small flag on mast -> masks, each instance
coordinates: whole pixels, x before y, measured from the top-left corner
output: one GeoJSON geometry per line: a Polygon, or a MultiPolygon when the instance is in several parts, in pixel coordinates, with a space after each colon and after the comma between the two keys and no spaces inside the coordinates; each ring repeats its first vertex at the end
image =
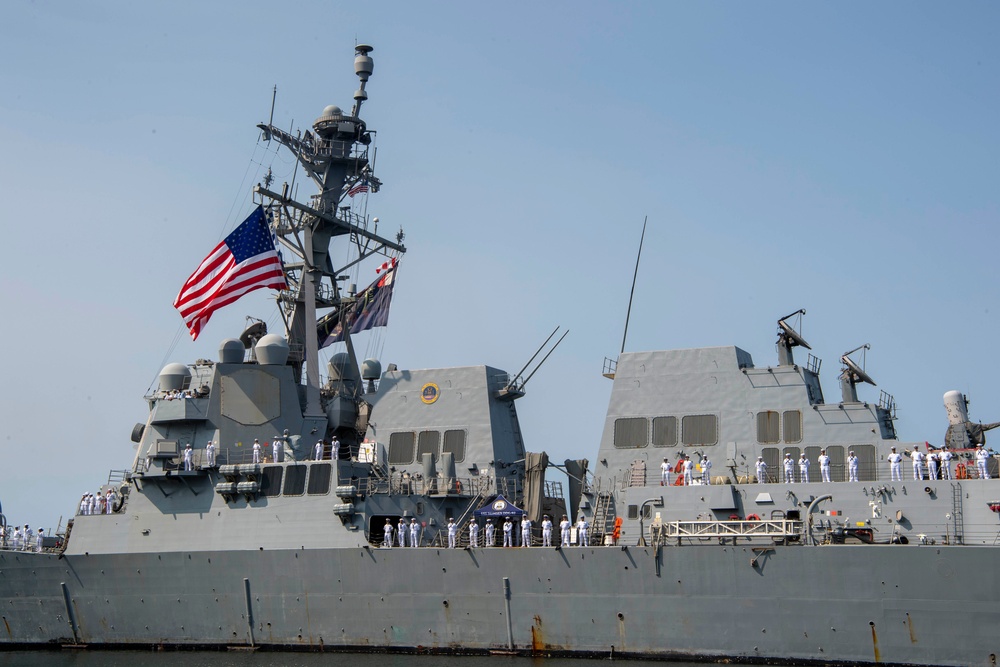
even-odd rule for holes
{"type": "MultiPolygon", "coordinates": [[[[378,268],[379,277],[356,297],[356,301],[347,308],[345,316],[350,325],[350,332],[355,333],[387,325],[390,306],[397,268],[397,258],[393,259],[378,268]]],[[[323,348],[343,340],[343,328],[339,311],[336,310],[317,320],[317,328],[319,347],[323,348]]]]}
{"type": "Polygon", "coordinates": [[[362,180],[349,189],[347,195],[353,198],[356,194],[363,193],[367,193],[369,190],[369,186],[367,180],[362,180]]]}
{"type": "Polygon", "coordinates": [[[189,329],[192,339],[196,340],[200,332],[216,310],[237,300],[249,292],[262,288],[287,289],[284,272],[269,229],[265,221],[265,214],[262,206],[258,206],[243,223],[214,248],[187,280],[176,297],[173,305],[180,313],[189,329]]]}

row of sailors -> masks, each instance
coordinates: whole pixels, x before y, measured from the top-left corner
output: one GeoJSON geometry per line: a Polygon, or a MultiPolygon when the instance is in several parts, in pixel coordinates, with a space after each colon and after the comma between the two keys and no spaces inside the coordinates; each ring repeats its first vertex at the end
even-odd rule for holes
{"type": "MultiPolygon", "coordinates": [[[[661,469],[661,486],[671,484],[670,477],[672,471],[679,475],[677,484],[691,485],[695,479],[696,465],[691,459],[689,455],[681,455],[677,465],[672,467],[667,457],[663,458],[663,462],[660,467],[661,469]]],[[[697,467],[698,476],[703,484],[710,484],[712,463],[708,456],[703,456],[697,467]]]]}
{"type": "MultiPolygon", "coordinates": [[[[217,466],[217,444],[210,439],[205,446],[205,467],[213,468],[217,466]]],[[[194,470],[194,455],[191,443],[187,443],[182,453],[183,470],[188,471],[194,470]]],[[[251,448],[252,462],[257,464],[261,463],[265,446],[260,443],[259,439],[255,439],[251,448]]],[[[271,445],[273,462],[279,462],[283,449],[283,438],[275,438],[271,445]]],[[[325,443],[321,440],[315,444],[313,455],[314,460],[324,460],[325,443]]],[[[340,444],[338,439],[335,435],[331,441],[331,458],[335,460],[339,458],[339,452],[340,444]]]]}
{"type": "MultiPolygon", "coordinates": [[[[395,536],[398,547],[419,547],[420,541],[421,523],[413,517],[408,525],[402,517],[398,523],[398,528],[393,526],[391,520],[387,519],[384,527],[383,546],[390,549],[393,545],[395,536]]],[[[577,531],[577,545],[584,547],[589,546],[589,523],[582,514],[576,525],[577,531]]],[[[517,547],[513,522],[508,517],[502,525],[503,547],[517,547]]],[[[552,536],[554,524],[548,515],[544,515],[541,525],[542,547],[552,547],[552,536]]],[[[572,524],[565,514],[559,524],[560,536],[559,546],[569,546],[571,542],[571,532],[572,524]]],[[[521,521],[520,531],[521,535],[520,547],[531,547],[533,521],[526,518],[521,521]]],[[[449,518],[446,528],[449,548],[457,548],[459,527],[453,518],[449,518]]],[[[489,519],[485,525],[483,547],[496,547],[496,525],[489,519]]],[[[469,546],[479,547],[480,526],[475,520],[469,524],[469,546]]]]}
{"type": "Polygon", "coordinates": [[[28,524],[25,524],[23,528],[18,527],[14,527],[12,533],[9,527],[0,527],[0,543],[4,548],[8,548],[13,550],[28,551],[34,550],[41,553],[43,547],[44,529],[39,526],[37,533],[31,530],[28,524]]]}
{"type": "Polygon", "coordinates": [[[79,515],[112,514],[114,506],[117,501],[118,497],[113,489],[108,489],[106,493],[102,495],[99,490],[96,494],[91,494],[87,493],[82,496],[79,507],[79,515]]]}
{"type": "MultiPolygon", "coordinates": [[[[905,451],[911,460],[914,480],[925,480],[925,462],[930,479],[952,480],[951,462],[957,457],[946,446],[940,451],[932,450],[926,455],[920,450],[919,445],[915,445],[912,451],[905,451]]],[[[793,461],[790,453],[786,453],[782,465],[785,483],[795,483],[795,469],[798,468],[800,482],[806,483],[810,481],[809,470],[810,462],[803,452],[797,462],[793,461]]],[[[976,447],[975,457],[978,476],[983,479],[990,479],[987,462],[991,455],[980,445],[976,447]]],[[[902,467],[903,455],[897,452],[896,447],[892,447],[889,457],[891,481],[902,481],[902,467]]],[[[831,459],[823,449],[818,458],[821,480],[825,482],[831,482],[831,459]]],[[[848,481],[854,482],[858,481],[859,460],[854,451],[850,450],[848,458],[848,481]]],[[[768,480],[767,465],[759,455],[756,464],[756,474],[758,483],[763,483],[768,480]]]]}

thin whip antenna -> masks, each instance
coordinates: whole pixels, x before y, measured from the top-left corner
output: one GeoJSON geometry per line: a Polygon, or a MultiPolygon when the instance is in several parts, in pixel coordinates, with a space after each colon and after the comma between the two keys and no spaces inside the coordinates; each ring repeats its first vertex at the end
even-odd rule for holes
{"type": "Polygon", "coordinates": [[[628,326],[638,271],[644,237],[648,216],[645,215],[636,262],[629,302],[623,336],[623,340],[622,344],[621,353],[624,353],[627,335],[628,326]]]}

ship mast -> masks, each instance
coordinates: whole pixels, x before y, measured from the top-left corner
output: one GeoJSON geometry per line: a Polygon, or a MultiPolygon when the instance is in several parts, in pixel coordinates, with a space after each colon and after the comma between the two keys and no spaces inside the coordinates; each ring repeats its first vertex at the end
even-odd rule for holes
{"type": "MultiPolygon", "coordinates": [[[[323,415],[320,399],[317,318],[318,309],[343,309],[351,300],[342,296],[338,282],[341,272],[369,256],[393,251],[404,253],[406,248],[399,242],[383,238],[368,228],[368,222],[340,205],[350,188],[363,183],[372,192],[377,192],[381,184],[374,174],[368,151],[373,136],[358,114],[367,97],[366,84],[373,70],[372,46],[358,44],[355,48],[355,72],[362,84],[354,94],[354,106],[349,114],[334,105],[327,106],[313,125],[313,130],[296,137],[268,123],[258,125],[267,141],[273,139],[289,149],[318,189],[308,205],[292,199],[286,183],[279,194],[258,184],[254,192],[270,202],[265,206],[272,214],[279,240],[298,260],[284,263],[289,290],[278,295],[290,350],[289,362],[295,370],[296,381],[301,383],[303,369],[306,377],[304,416],[323,415]],[[360,256],[346,267],[334,268],[330,254],[332,240],[348,234],[356,241],[360,256]]],[[[341,318],[351,366],[356,372],[358,365],[346,320],[341,318]]],[[[361,394],[361,383],[355,383],[354,398],[361,394]]]]}

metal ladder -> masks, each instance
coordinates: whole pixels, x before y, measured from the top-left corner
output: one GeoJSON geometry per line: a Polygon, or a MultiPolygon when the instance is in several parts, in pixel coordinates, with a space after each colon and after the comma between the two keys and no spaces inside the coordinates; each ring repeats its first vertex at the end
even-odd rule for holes
{"type": "Polygon", "coordinates": [[[612,498],[612,493],[606,492],[597,492],[595,499],[595,505],[591,538],[593,544],[602,544],[604,535],[608,533],[608,523],[612,498]]]}
{"type": "Polygon", "coordinates": [[[955,544],[964,544],[964,533],[963,535],[964,519],[962,510],[963,502],[961,483],[952,483],[953,501],[953,507],[952,516],[955,544]]]}

